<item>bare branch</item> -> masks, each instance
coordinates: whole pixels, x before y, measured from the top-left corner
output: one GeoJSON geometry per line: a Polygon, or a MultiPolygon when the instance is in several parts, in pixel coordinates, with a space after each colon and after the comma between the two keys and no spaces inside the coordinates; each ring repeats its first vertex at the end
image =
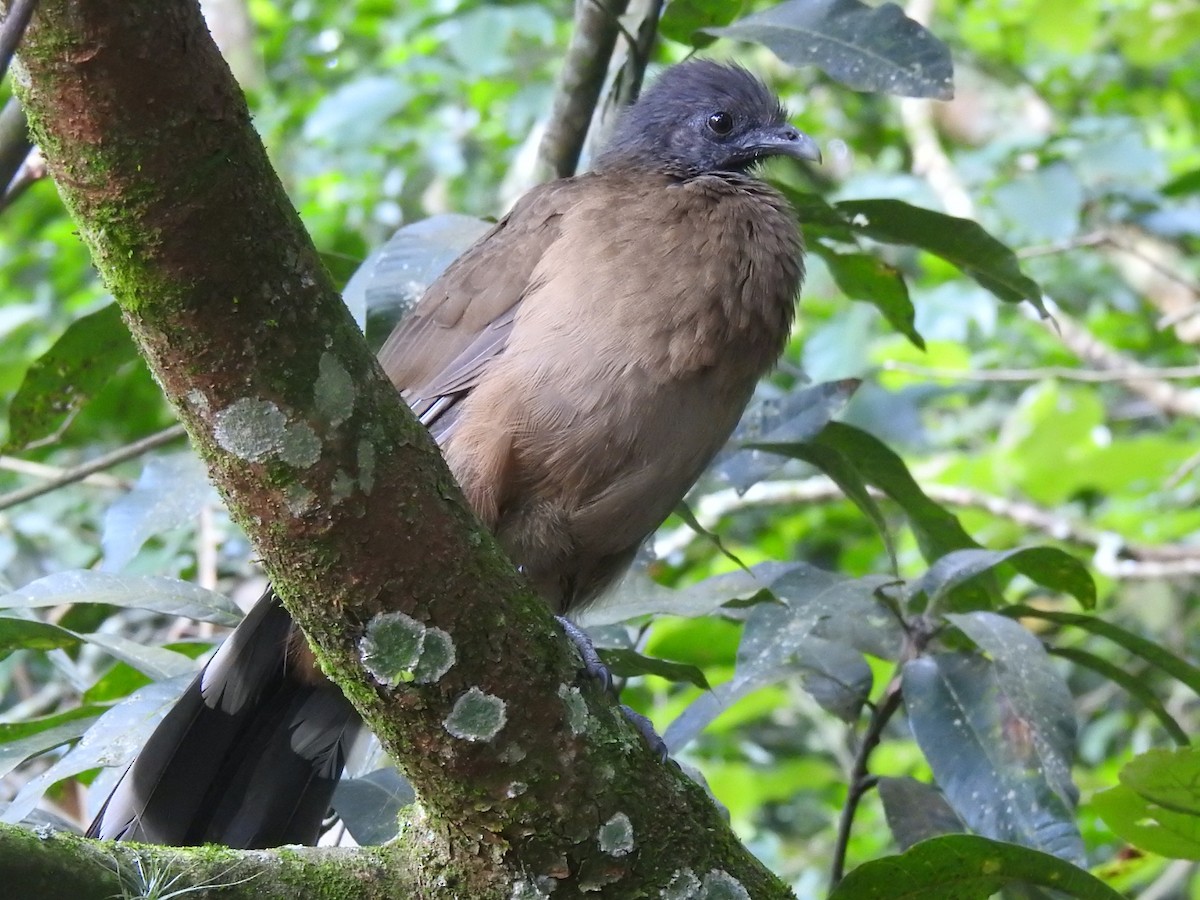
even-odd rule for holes
{"type": "Polygon", "coordinates": [[[69,484],[81,481],[96,473],[143,454],[162,445],[183,438],[186,433],[182,425],[176,425],[92,460],[87,463],[64,472],[46,482],[8,493],[0,496],[0,511],[51,492],[69,484]]]}
{"type": "Polygon", "coordinates": [[[1051,378],[1055,379],[1093,383],[1145,381],[1158,381],[1200,378],[1200,366],[1184,366],[1156,368],[1137,366],[1127,369],[1103,370],[1080,369],[1060,366],[1053,366],[1024,369],[1001,369],[974,371],[929,367],[896,361],[885,361],[880,368],[884,371],[892,371],[932,378],[966,382],[1033,382],[1051,378]]]}
{"type": "Polygon", "coordinates": [[[3,78],[38,4],[38,0],[14,0],[10,6],[7,14],[0,24],[0,79],[3,78]]]}

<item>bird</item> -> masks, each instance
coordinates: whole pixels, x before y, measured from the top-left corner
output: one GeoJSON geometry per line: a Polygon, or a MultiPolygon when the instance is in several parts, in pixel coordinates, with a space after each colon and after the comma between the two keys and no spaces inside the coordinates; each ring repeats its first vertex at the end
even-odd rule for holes
{"type": "MultiPolygon", "coordinates": [[[[769,156],[819,162],[817,143],[789,123],[786,111],[766,84],[741,67],[697,58],[666,68],[635,103],[625,108],[588,172],[536,186],[437,278],[378,351],[381,365],[405,402],[434,436],[470,507],[553,612],[569,619],[594,603],[628,568],[643,541],[666,519],[729,438],[759,381],[777,362],[789,339],[804,271],[802,241],[795,214],[782,194],[757,176],[757,165],[769,156]]],[[[316,842],[348,749],[363,727],[347,699],[315,669],[307,644],[269,588],[151,735],[93,822],[88,836],[178,845],[212,842],[242,849],[316,842]]]]}

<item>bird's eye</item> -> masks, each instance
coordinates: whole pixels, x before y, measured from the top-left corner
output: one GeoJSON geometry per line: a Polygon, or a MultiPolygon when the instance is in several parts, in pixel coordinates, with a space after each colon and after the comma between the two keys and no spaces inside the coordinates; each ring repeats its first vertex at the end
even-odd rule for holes
{"type": "Polygon", "coordinates": [[[711,131],[720,136],[724,136],[729,134],[733,127],[733,118],[729,113],[722,111],[711,114],[707,121],[707,125],[711,131]]]}

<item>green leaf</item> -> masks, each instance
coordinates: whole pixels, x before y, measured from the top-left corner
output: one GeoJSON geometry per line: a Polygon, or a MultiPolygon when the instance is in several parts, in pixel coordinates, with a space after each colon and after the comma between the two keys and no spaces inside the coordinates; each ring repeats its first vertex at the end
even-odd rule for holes
{"type": "Polygon", "coordinates": [[[597,651],[604,663],[614,675],[624,678],[649,675],[654,675],[676,683],[684,683],[691,684],[703,690],[709,690],[709,684],[703,672],[695,666],[646,656],[631,650],[606,648],[598,648],[597,651]]]}
{"type": "MultiPolygon", "coordinates": [[[[980,627],[970,630],[1001,658],[993,663],[979,654],[952,653],[936,654],[911,660],[902,669],[903,698],[911,729],[948,802],[974,832],[1046,851],[1067,860],[1082,862],[1086,854],[1074,816],[1074,787],[1069,778],[1075,722],[1071,697],[1046,661],[1038,641],[1025,631],[1023,640],[1007,629],[1021,627],[991,613],[976,613],[980,627]],[[1003,621],[1008,628],[988,635],[983,629],[1003,621]]],[[[960,628],[970,628],[965,616],[956,618],[960,628]]]]}
{"type": "Polygon", "coordinates": [[[893,538],[881,510],[852,462],[838,450],[813,443],[752,443],[745,446],[805,461],[817,468],[834,481],[843,492],[875,525],[883,541],[894,571],[898,571],[898,563],[893,538]]]}
{"type": "Polygon", "coordinates": [[[1091,805],[1100,817],[1116,835],[1138,848],[1167,858],[1200,860],[1200,817],[1169,810],[1151,802],[1134,790],[1123,784],[1093,795],[1091,805]]]}
{"type": "Polygon", "coordinates": [[[171,616],[182,616],[219,625],[234,626],[241,620],[240,609],[223,595],[177,579],[152,576],[137,576],[78,570],[57,573],[34,581],[17,590],[0,596],[0,609],[28,609],[48,607],[71,603],[97,603],[130,608],[145,609],[171,616]]]}
{"type": "Polygon", "coordinates": [[[891,2],[874,8],[856,0],[787,0],[722,28],[706,29],[711,34],[764,44],[783,60],[793,66],[814,65],[852,89],[908,96],[950,99],[953,95],[953,68],[948,47],[891,2]]]}
{"type": "Polygon", "coordinates": [[[1013,605],[999,611],[1004,615],[1016,618],[1037,618],[1063,625],[1072,625],[1106,638],[1121,646],[1180,681],[1196,694],[1200,695],[1200,669],[1171,653],[1160,645],[1134,634],[1119,626],[1095,616],[1039,609],[1025,605],[1013,605]]]}
{"type": "MultiPolygon", "coordinates": [[[[930,563],[955,550],[980,546],[964,530],[956,517],[929,498],[918,485],[899,456],[870,433],[844,423],[830,422],[811,443],[837,451],[853,466],[863,480],[879,489],[898,504],[908,517],[923,555],[930,563]]],[[[961,585],[953,591],[951,607],[958,610],[996,606],[999,595],[993,584],[986,582],[961,585]]]]}
{"type": "Polygon", "coordinates": [[[881,242],[913,246],[925,250],[950,262],[1005,302],[1030,301],[1044,317],[1048,314],[1041,300],[1042,292],[1040,286],[1022,273],[1015,253],[973,221],[914,206],[897,199],[841,201],[834,206],[855,231],[881,242]]]}
{"type": "Polygon", "coordinates": [[[902,855],[870,861],[850,872],[830,895],[831,900],[985,900],[1006,886],[1033,885],[1045,887],[1082,900],[1124,900],[1123,896],[1086,871],[1056,857],[1029,848],[972,835],[948,835],[920,842],[902,855]]]}
{"type": "Polygon", "coordinates": [[[965,549],[952,552],[937,560],[924,575],[911,586],[913,593],[923,592],[928,596],[931,605],[937,604],[954,588],[1006,563],[1043,587],[1072,594],[1086,610],[1094,607],[1096,597],[1095,584],[1085,566],[1073,556],[1057,548],[1047,547],[1030,547],[1003,551],[993,551],[982,549],[965,549]]]}
{"type": "Polygon", "coordinates": [[[29,619],[0,616],[0,660],[18,650],[31,650],[44,651],[77,646],[80,642],[80,638],[71,632],[56,625],[29,619]]]}
{"type": "Polygon", "coordinates": [[[1052,647],[1047,651],[1054,655],[1066,659],[1080,666],[1091,669],[1123,689],[1142,704],[1149,712],[1155,716],[1178,745],[1185,746],[1190,744],[1190,738],[1146,683],[1140,678],[1120,667],[1094,654],[1076,648],[1052,647]]]}
{"type": "Polygon", "coordinates": [[[4,452],[23,448],[36,441],[54,436],[64,428],[71,417],[107,385],[118,370],[139,357],[116,304],[110,304],[73,322],[51,348],[30,366],[11,404],[9,411],[9,436],[4,452]]]}
{"type": "Polygon", "coordinates": [[[1188,747],[1174,750],[1152,750],[1136,758],[1126,765],[1119,776],[1122,784],[1134,790],[1151,802],[1173,811],[1193,816],[1200,816],[1200,749],[1188,747]]]}
{"type": "Polygon", "coordinates": [[[889,827],[902,851],[922,841],[945,834],[964,833],[967,828],[936,787],[909,777],[880,777],[877,787],[889,827]]]}
{"type": "Polygon", "coordinates": [[[904,335],[919,349],[925,350],[924,338],[915,330],[915,311],[904,280],[899,271],[876,257],[863,253],[838,253],[820,241],[813,241],[808,248],[823,259],[840,290],[852,299],[868,302],[876,307],[892,327],[904,335]]]}
{"type": "Polygon", "coordinates": [[[16,767],[32,758],[78,738],[95,722],[105,708],[97,706],[83,706],[66,712],[29,721],[0,725],[0,777],[4,777],[16,767]]]}
{"type": "Polygon", "coordinates": [[[703,29],[725,26],[732,22],[742,10],[744,0],[671,0],[659,23],[659,31],[665,38],[700,49],[714,42],[715,38],[702,33],[703,29]]]}
{"type": "Polygon", "coordinates": [[[1177,177],[1162,187],[1162,193],[1167,196],[1181,196],[1200,192],[1200,169],[1194,169],[1177,177]]]}

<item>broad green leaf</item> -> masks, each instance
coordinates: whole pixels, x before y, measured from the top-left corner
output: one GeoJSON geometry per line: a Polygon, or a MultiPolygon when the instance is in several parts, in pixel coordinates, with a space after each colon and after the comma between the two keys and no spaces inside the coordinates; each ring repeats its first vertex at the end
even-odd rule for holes
{"type": "Polygon", "coordinates": [[[51,348],[30,367],[9,408],[9,437],[6,450],[20,449],[34,442],[57,434],[75,413],[106,386],[117,371],[138,358],[133,342],[115,303],[110,304],[73,322],[51,348]]]}
{"type": "Polygon", "coordinates": [[[716,38],[702,33],[702,29],[724,26],[733,21],[742,10],[744,0],[670,0],[659,22],[659,31],[665,38],[700,49],[711,44],[716,38]]]}
{"type": "Polygon", "coordinates": [[[1007,886],[1037,885],[1080,900],[1124,900],[1123,896],[1085,870],[1054,856],[1025,847],[972,835],[947,835],[920,842],[902,855],[870,861],[850,872],[830,895],[830,900],[985,900],[1007,886]]]}
{"type": "Polygon", "coordinates": [[[214,494],[204,465],[194,453],[186,452],[157,455],[148,459],[135,487],[110,505],[105,515],[101,543],[104,550],[103,570],[112,572],[119,571],[131,560],[146,541],[167,531],[194,521],[204,503],[214,494]]]}
{"type": "Polygon", "coordinates": [[[1090,804],[1116,835],[1143,850],[1169,858],[1200,860],[1200,815],[1183,813],[1168,809],[1153,803],[1133,789],[1122,784],[1094,795],[1090,804]]]}
{"type": "Polygon", "coordinates": [[[597,651],[605,665],[609,668],[613,675],[624,678],[649,675],[657,676],[672,682],[691,684],[703,690],[709,690],[709,684],[703,672],[695,666],[647,656],[631,650],[599,648],[597,651]]]}
{"type": "Polygon", "coordinates": [[[1151,802],[1168,809],[1193,816],[1200,816],[1200,749],[1188,747],[1173,750],[1159,749],[1149,751],[1137,757],[1125,766],[1120,775],[1122,784],[1134,790],[1151,802]]]}
{"type": "MultiPolygon", "coordinates": [[[[1082,863],[1085,851],[1074,816],[1074,789],[1070,782],[1070,759],[1061,752],[1066,733],[1074,728],[1072,707],[1062,710],[1055,696],[1046,701],[1034,692],[1052,682],[1030,648],[1005,653],[1016,661],[1005,666],[974,654],[937,654],[912,660],[902,668],[903,697],[911,728],[948,802],[973,831],[998,840],[1006,840],[1043,850],[1070,861],[1082,863]],[[1014,689],[1014,683],[1028,672],[1031,684],[1014,689]]],[[[999,646],[1012,635],[1004,634],[988,643],[999,646]]]]}
{"type": "Polygon", "coordinates": [[[7,616],[0,616],[0,659],[18,650],[32,650],[43,651],[76,646],[81,639],[73,633],[56,625],[30,619],[7,616]]]}
{"type": "MultiPolygon", "coordinates": [[[[816,445],[835,450],[857,470],[863,481],[876,487],[899,505],[908,517],[924,557],[931,563],[952,551],[967,548],[978,548],[978,544],[968,535],[955,516],[933,501],[922,491],[899,456],[870,433],[844,423],[830,422],[813,441],[816,445]]],[[[987,580],[958,586],[952,593],[951,607],[960,610],[991,607],[999,601],[999,593],[987,580]]]]}
{"type": "Polygon", "coordinates": [[[337,785],[332,800],[332,805],[359,846],[378,846],[396,837],[399,827],[399,815],[401,810],[415,801],[415,793],[410,783],[392,767],[377,770],[360,777],[342,779],[337,785]]]}
{"type": "Polygon", "coordinates": [[[108,710],[92,725],[76,745],[45,771],[25,784],[0,817],[0,821],[13,824],[22,820],[31,812],[48,789],[63,779],[100,766],[125,766],[144,743],[150,732],[178,697],[191,678],[182,676],[149,685],[108,710]]]}
{"type": "Polygon", "coordinates": [[[1024,605],[1013,605],[1000,610],[1001,614],[1014,618],[1037,618],[1063,625],[1076,626],[1110,640],[1177,679],[1195,693],[1200,695],[1200,669],[1168,651],[1159,644],[1136,635],[1118,625],[1095,616],[1041,609],[1024,605]]]}
{"type": "Polygon", "coordinates": [[[861,385],[861,379],[843,379],[806,386],[779,398],[772,398],[757,404],[744,415],[730,443],[742,448],[717,461],[714,470],[740,492],[777,473],[785,462],[779,455],[754,447],[761,443],[779,444],[811,440],[836,415],[842,411],[861,385]]]}
{"type": "Polygon", "coordinates": [[[171,616],[182,616],[219,625],[234,626],[241,620],[241,614],[236,605],[222,595],[187,582],[165,577],[120,575],[91,571],[69,571],[44,577],[0,597],[0,609],[28,609],[48,607],[71,603],[98,603],[128,608],[145,609],[171,616]]]}
{"type": "Polygon", "coordinates": [[[839,450],[814,443],[764,443],[749,443],[746,447],[802,460],[817,468],[835,482],[845,495],[873,522],[883,541],[894,571],[898,571],[898,566],[893,537],[882,512],[857,469],[839,450]]]}
{"type": "Polygon", "coordinates": [[[922,841],[941,835],[966,832],[966,827],[936,787],[910,778],[881,777],[878,781],[877,788],[884,806],[885,815],[892,834],[902,851],[922,841]]]}
{"type": "Polygon", "coordinates": [[[905,282],[899,271],[877,257],[862,253],[838,253],[821,241],[812,241],[809,250],[819,255],[826,264],[840,290],[852,299],[868,302],[877,307],[890,325],[910,340],[919,349],[925,350],[925,341],[915,329],[915,311],[905,282]]]}
{"type": "Polygon", "coordinates": [[[1041,300],[1042,291],[1038,284],[1022,273],[1016,256],[1009,248],[986,232],[977,222],[914,206],[897,199],[844,201],[835,204],[835,208],[856,231],[878,241],[917,247],[947,260],[1003,301],[1011,302],[1029,301],[1044,315],[1048,315],[1041,300]]]}
{"type": "Polygon", "coordinates": [[[55,723],[18,739],[8,740],[0,744],[0,777],[6,776],[14,769],[28,760],[79,738],[96,720],[104,709],[95,707],[81,707],[69,712],[77,714],[69,717],[65,714],[45,718],[55,723]]]}
{"type": "Polygon", "coordinates": [[[953,70],[949,49],[929,31],[905,15],[899,6],[889,2],[875,8],[854,0],[787,0],[724,27],[707,29],[711,34],[763,44],[792,66],[814,65],[852,89],[910,96],[949,99],[953,96],[953,70]]]}
{"type": "Polygon", "coordinates": [[[954,588],[1003,564],[1007,564],[1042,586],[1072,594],[1087,610],[1095,606],[1095,585],[1088,571],[1076,558],[1061,550],[1050,547],[1031,547],[1002,551],[993,551],[981,549],[966,549],[954,551],[935,561],[928,571],[911,585],[912,594],[923,592],[928,596],[931,605],[937,605],[954,588]]]}

